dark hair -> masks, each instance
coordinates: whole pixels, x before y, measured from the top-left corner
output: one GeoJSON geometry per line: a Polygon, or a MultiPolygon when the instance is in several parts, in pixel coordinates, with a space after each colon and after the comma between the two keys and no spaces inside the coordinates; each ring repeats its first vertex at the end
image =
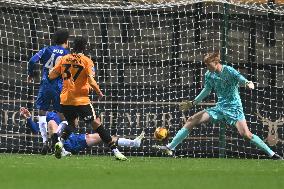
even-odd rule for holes
{"type": "Polygon", "coordinates": [[[67,41],[69,37],[69,32],[67,30],[61,29],[63,30],[59,30],[54,33],[53,39],[53,43],[57,45],[61,45],[65,43],[67,43],[67,41]]]}
{"type": "Polygon", "coordinates": [[[84,37],[77,37],[74,39],[73,46],[73,51],[77,53],[79,53],[83,52],[86,48],[87,43],[87,39],[84,37]]]}

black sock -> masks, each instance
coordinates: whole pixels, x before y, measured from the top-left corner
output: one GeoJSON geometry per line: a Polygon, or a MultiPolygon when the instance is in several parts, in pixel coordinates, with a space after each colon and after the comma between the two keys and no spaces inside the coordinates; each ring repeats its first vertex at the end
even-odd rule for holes
{"type": "Polygon", "coordinates": [[[108,144],[110,149],[112,150],[117,148],[116,143],[112,141],[112,142],[108,144]]]}
{"type": "Polygon", "coordinates": [[[61,137],[63,140],[67,140],[69,136],[70,136],[73,131],[73,127],[69,125],[66,125],[63,130],[62,133],[61,137]]]}
{"type": "Polygon", "coordinates": [[[53,146],[58,142],[59,142],[58,138],[58,134],[57,133],[53,133],[51,137],[51,145],[53,146]]]}
{"type": "Polygon", "coordinates": [[[115,143],[111,141],[113,140],[112,139],[109,133],[105,130],[103,126],[99,126],[96,130],[96,131],[99,135],[103,142],[108,144],[111,149],[115,149],[116,147],[115,143]]]}

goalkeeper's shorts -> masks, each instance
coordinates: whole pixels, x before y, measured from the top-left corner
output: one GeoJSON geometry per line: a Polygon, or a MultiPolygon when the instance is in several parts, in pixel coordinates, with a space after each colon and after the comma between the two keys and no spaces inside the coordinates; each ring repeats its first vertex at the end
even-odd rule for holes
{"type": "Polygon", "coordinates": [[[215,106],[215,107],[208,108],[205,110],[209,115],[211,119],[212,122],[217,122],[224,121],[228,124],[232,126],[235,126],[238,120],[239,121],[245,120],[245,118],[242,107],[236,107],[224,108],[215,106]]]}

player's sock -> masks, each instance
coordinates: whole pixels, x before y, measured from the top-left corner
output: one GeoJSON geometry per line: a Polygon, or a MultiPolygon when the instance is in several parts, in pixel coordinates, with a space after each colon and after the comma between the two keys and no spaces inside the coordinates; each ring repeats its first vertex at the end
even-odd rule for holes
{"type": "Polygon", "coordinates": [[[139,147],[140,145],[141,144],[137,141],[129,139],[123,138],[118,138],[117,143],[118,146],[134,147],[139,147]]]}
{"type": "Polygon", "coordinates": [[[112,139],[109,133],[105,130],[103,126],[99,126],[96,130],[96,131],[99,135],[103,142],[109,144],[109,145],[112,149],[111,145],[112,146],[116,144],[112,144],[115,142],[112,142],[112,139]]]}
{"type": "Polygon", "coordinates": [[[182,142],[188,135],[189,134],[189,130],[185,128],[181,128],[183,129],[180,129],[173,139],[170,144],[167,145],[168,148],[172,150],[174,150],[176,146],[182,142]]]}
{"type": "Polygon", "coordinates": [[[251,142],[255,144],[256,146],[262,150],[271,157],[276,153],[274,152],[256,135],[253,135],[251,139],[251,142]]]}
{"type": "Polygon", "coordinates": [[[66,125],[63,130],[62,132],[61,139],[61,140],[64,139],[62,140],[67,140],[69,136],[70,136],[73,131],[73,127],[69,125],[66,125]]]}
{"type": "Polygon", "coordinates": [[[59,142],[58,138],[58,134],[57,133],[53,133],[51,136],[51,145],[53,146],[58,142],[59,142]]]}
{"type": "Polygon", "coordinates": [[[38,117],[39,121],[38,124],[39,122],[39,127],[40,131],[43,141],[44,144],[47,140],[47,127],[46,116],[40,116],[38,117]]]}
{"type": "Polygon", "coordinates": [[[49,150],[49,145],[47,140],[45,143],[44,142],[41,150],[41,154],[43,155],[46,155],[47,154],[49,150]]]}

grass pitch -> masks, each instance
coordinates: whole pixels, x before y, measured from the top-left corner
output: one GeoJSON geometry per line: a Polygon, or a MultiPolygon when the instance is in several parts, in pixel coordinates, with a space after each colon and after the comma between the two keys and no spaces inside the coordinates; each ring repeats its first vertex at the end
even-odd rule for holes
{"type": "Polygon", "coordinates": [[[89,188],[102,189],[153,189],[218,189],[280,189],[284,188],[284,161],[262,160],[228,159],[186,159],[137,157],[129,157],[129,161],[122,162],[114,160],[114,157],[98,156],[74,156],[58,160],[53,156],[30,155],[0,154],[0,189],[49,189],[53,188],[58,189],[85,189],[89,188]]]}

